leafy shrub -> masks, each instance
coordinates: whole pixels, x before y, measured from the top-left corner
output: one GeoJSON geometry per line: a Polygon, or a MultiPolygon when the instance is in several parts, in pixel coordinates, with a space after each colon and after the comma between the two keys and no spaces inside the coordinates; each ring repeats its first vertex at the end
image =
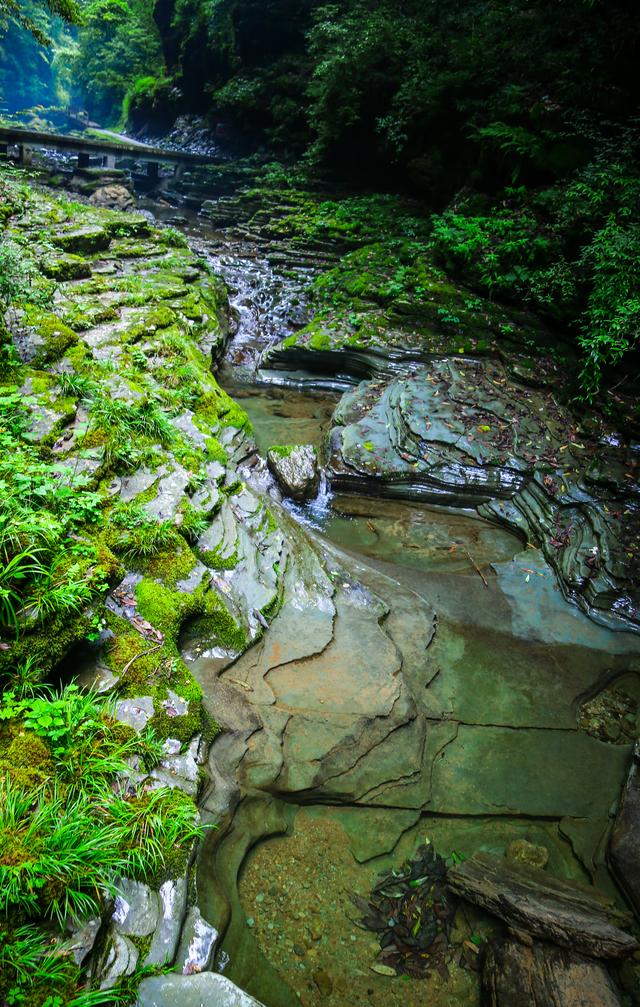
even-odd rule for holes
{"type": "Polygon", "coordinates": [[[429,245],[438,260],[445,268],[476,286],[496,295],[507,298],[525,294],[532,277],[538,266],[545,261],[550,249],[550,238],[543,233],[536,218],[528,212],[503,209],[481,216],[469,216],[450,210],[433,218],[433,230],[429,245]]]}
{"type": "Polygon", "coordinates": [[[579,341],[584,353],[582,380],[587,395],[592,395],[599,389],[605,369],[620,362],[624,356],[640,347],[640,224],[633,222],[625,226],[620,224],[612,217],[604,227],[596,233],[592,242],[583,252],[581,259],[591,286],[582,320],[579,341]]]}

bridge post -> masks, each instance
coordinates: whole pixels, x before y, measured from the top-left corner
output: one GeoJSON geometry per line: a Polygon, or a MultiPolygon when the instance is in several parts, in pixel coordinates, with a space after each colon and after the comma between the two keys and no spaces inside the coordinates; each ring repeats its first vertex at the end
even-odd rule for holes
{"type": "Polygon", "coordinates": [[[78,168],[82,169],[90,167],[90,154],[85,151],[79,151],[77,161],[78,168]]]}
{"type": "Polygon", "coordinates": [[[0,142],[0,157],[7,157],[8,155],[8,143],[4,142],[0,142]]]}
{"type": "Polygon", "coordinates": [[[104,168],[111,169],[115,169],[116,163],[116,158],[115,154],[108,154],[103,156],[102,163],[104,168]]]}
{"type": "Polygon", "coordinates": [[[157,181],[159,177],[160,164],[155,161],[148,161],[147,164],[147,171],[146,173],[148,178],[153,181],[157,181]]]}
{"type": "Polygon", "coordinates": [[[18,160],[21,165],[28,166],[32,164],[33,156],[32,148],[24,144],[18,144],[18,160]]]}

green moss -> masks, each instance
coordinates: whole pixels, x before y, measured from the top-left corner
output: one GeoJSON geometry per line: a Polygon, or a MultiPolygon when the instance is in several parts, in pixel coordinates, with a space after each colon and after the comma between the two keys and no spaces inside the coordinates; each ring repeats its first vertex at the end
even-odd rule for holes
{"type": "Polygon", "coordinates": [[[25,313],[25,321],[35,336],[36,344],[36,350],[31,362],[32,366],[38,368],[46,364],[55,362],[61,358],[67,350],[78,342],[78,335],[55,314],[30,306],[25,313]]]}
{"type": "Polygon", "coordinates": [[[52,256],[44,260],[42,264],[42,270],[45,276],[60,282],[65,281],[83,279],[91,276],[91,267],[89,262],[81,256],[69,253],[61,255],[57,257],[52,256]]]}
{"type": "Polygon", "coordinates": [[[220,598],[213,592],[208,592],[205,601],[205,613],[199,622],[203,636],[215,639],[222,647],[239,653],[244,650],[247,645],[247,640],[243,629],[237,624],[220,598]]]}
{"type": "Polygon", "coordinates": [[[262,607],[261,611],[266,620],[269,622],[273,620],[280,610],[283,600],[283,593],[279,590],[277,590],[273,597],[266,605],[262,607]]]}
{"type": "Polygon", "coordinates": [[[223,487],[223,492],[229,497],[237,495],[243,491],[245,487],[245,483],[241,480],[237,479],[227,485],[223,487]]]}
{"type": "Polygon", "coordinates": [[[177,547],[163,550],[151,558],[145,565],[146,571],[150,577],[161,580],[168,587],[175,590],[176,584],[188,577],[196,564],[197,560],[189,546],[181,539],[177,537],[177,547]]]}
{"type": "Polygon", "coordinates": [[[154,232],[150,223],[145,217],[127,212],[111,211],[104,216],[104,226],[106,231],[112,238],[117,237],[124,237],[128,238],[141,237],[147,237],[154,233],[158,235],[158,231],[154,232]]]}
{"type": "Polygon", "coordinates": [[[153,580],[146,577],[136,585],[135,593],[139,611],[143,618],[149,621],[155,627],[174,640],[177,636],[181,623],[188,612],[189,602],[185,596],[160,584],[153,580]]]}
{"type": "Polygon", "coordinates": [[[273,454],[280,458],[288,458],[298,449],[299,445],[273,445],[268,448],[268,452],[273,454]]]}
{"type": "Polygon", "coordinates": [[[100,302],[90,302],[85,299],[74,303],[63,309],[62,313],[65,323],[77,332],[83,332],[103,323],[116,320],[119,316],[117,306],[101,304],[100,302]]]}
{"type": "Polygon", "coordinates": [[[219,570],[231,570],[236,568],[239,561],[239,556],[237,546],[231,554],[223,554],[223,545],[216,548],[208,550],[198,550],[198,554],[203,562],[212,569],[219,570]]]}
{"type": "Polygon", "coordinates": [[[76,643],[86,638],[92,630],[91,620],[84,615],[72,617],[66,614],[55,618],[44,627],[25,632],[16,640],[12,642],[10,649],[6,651],[0,650],[0,673],[23,663],[30,657],[46,675],[66,656],[76,643]]]}
{"type": "Polygon", "coordinates": [[[32,789],[38,788],[55,776],[55,766],[51,750],[47,743],[32,732],[23,729],[20,724],[16,724],[16,731],[0,762],[0,774],[7,773],[15,785],[23,788],[32,789]]]}
{"type": "Polygon", "coordinates": [[[196,700],[190,700],[187,715],[170,716],[165,709],[156,702],[156,709],[154,715],[147,723],[161,739],[174,738],[186,745],[195,735],[200,733],[203,725],[202,710],[202,703],[196,700]]]}
{"type": "Polygon", "coordinates": [[[12,741],[7,752],[7,759],[16,766],[21,767],[29,766],[43,768],[53,772],[54,764],[51,749],[43,739],[31,731],[23,730],[12,741]]]}
{"type": "Polygon", "coordinates": [[[217,438],[212,436],[206,438],[207,461],[216,461],[225,466],[228,464],[228,456],[223,446],[217,438]]]}
{"type": "Polygon", "coordinates": [[[309,346],[313,349],[319,351],[330,350],[332,346],[331,340],[326,332],[314,332],[309,341],[309,346]]]}
{"type": "Polygon", "coordinates": [[[266,526],[268,534],[273,534],[278,531],[279,527],[277,521],[273,512],[270,508],[266,507],[265,509],[266,521],[266,526]]]}
{"type": "Polygon", "coordinates": [[[161,305],[146,312],[122,332],[122,340],[129,343],[133,343],[153,337],[158,330],[166,329],[174,324],[176,317],[175,311],[165,305],[161,305]]]}
{"type": "Polygon", "coordinates": [[[107,229],[95,224],[91,224],[84,227],[58,232],[53,239],[55,244],[67,252],[78,254],[89,254],[106,250],[110,242],[110,237],[107,229]]]}

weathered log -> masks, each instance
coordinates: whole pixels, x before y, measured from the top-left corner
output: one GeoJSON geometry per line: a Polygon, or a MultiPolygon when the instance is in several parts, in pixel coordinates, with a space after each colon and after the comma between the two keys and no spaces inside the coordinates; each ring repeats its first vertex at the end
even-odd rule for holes
{"type": "Polygon", "coordinates": [[[637,914],[640,918],[640,742],[636,742],[631,767],[611,837],[609,851],[610,865],[621,886],[628,896],[637,914]]]}
{"type": "Polygon", "coordinates": [[[553,945],[535,942],[531,947],[507,939],[502,945],[489,947],[485,955],[482,977],[482,1007],[620,1007],[620,998],[604,964],[553,945]]]}
{"type": "Polygon", "coordinates": [[[638,943],[616,924],[628,918],[617,910],[612,900],[595,889],[552,877],[542,870],[511,862],[486,854],[479,854],[448,871],[448,884],[455,893],[493,913],[514,928],[593,957],[620,958],[636,950],[638,943]]]}

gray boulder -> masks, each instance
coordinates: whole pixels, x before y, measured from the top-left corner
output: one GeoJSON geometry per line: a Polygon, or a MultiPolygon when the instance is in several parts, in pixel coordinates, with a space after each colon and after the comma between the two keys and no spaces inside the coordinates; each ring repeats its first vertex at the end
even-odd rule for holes
{"type": "Polygon", "coordinates": [[[92,205],[120,210],[126,210],[131,209],[134,205],[134,199],[130,191],[123,184],[109,184],[101,186],[94,191],[89,200],[92,205]]]}
{"type": "Polygon", "coordinates": [[[260,1003],[250,996],[221,974],[209,972],[203,972],[195,975],[184,975],[174,974],[153,976],[143,980],[139,987],[136,1007],[205,1007],[263,1007],[260,1003]]]}
{"type": "Polygon", "coordinates": [[[292,446],[272,446],[267,453],[267,463],[284,494],[298,501],[304,501],[316,495],[318,490],[320,479],[320,470],[316,450],[312,445],[294,445],[292,446]]]}

